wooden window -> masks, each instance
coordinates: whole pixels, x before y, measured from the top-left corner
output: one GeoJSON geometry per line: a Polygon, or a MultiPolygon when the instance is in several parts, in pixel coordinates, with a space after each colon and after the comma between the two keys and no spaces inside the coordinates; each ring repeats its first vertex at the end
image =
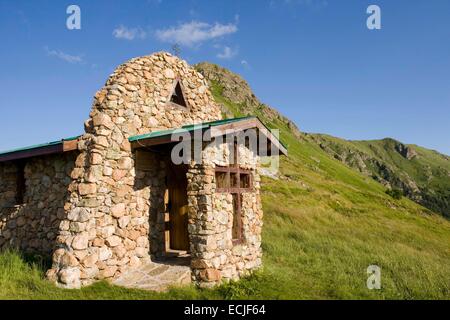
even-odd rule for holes
{"type": "Polygon", "coordinates": [[[246,173],[240,173],[240,188],[243,189],[250,189],[251,187],[250,174],[246,173]]]}
{"type": "Polygon", "coordinates": [[[16,205],[20,205],[24,204],[24,198],[26,191],[25,167],[25,162],[19,162],[17,165],[16,187],[16,205]]]}
{"type": "Polygon", "coordinates": [[[231,195],[233,196],[233,217],[232,234],[232,238],[234,243],[237,244],[241,242],[243,240],[242,235],[242,217],[241,213],[242,195],[239,193],[231,195]]]}
{"type": "Polygon", "coordinates": [[[171,97],[170,99],[171,103],[182,107],[187,108],[187,104],[185,99],[181,85],[179,81],[177,81],[171,97]]]}
{"type": "Polygon", "coordinates": [[[230,173],[230,187],[233,188],[238,188],[240,187],[239,182],[239,174],[237,173],[230,173]]]}
{"type": "Polygon", "coordinates": [[[216,182],[216,192],[223,193],[229,193],[250,192],[253,190],[252,175],[252,171],[239,168],[231,167],[221,167],[217,166],[215,174],[216,182]]]}
{"type": "Polygon", "coordinates": [[[215,177],[216,175],[216,192],[221,193],[231,193],[233,197],[233,214],[232,239],[234,244],[239,244],[243,242],[242,221],[242,193],[247,192],[251,192],[253,189],[252,185],[251,172],[247,170],[241,169],[238,167],[216,167],[215,177]]]}
{"type": "Polygon", "coordinates": [[[239,152],[236,140],[233,144],[233,155],[230,161],[233,165],[225,167],[217,166],[215,170],[216,184],[216,192],[221,193],[231,193],[233,198],[233,214],[232,237],[233,243],[236,244],[242,243],[243,239],[242,220],[242,193],[246,192],[250,192],[253,190],[252,181],[252,172],[249,170],[241,169],[237,160],[239,159],[239,152]]]}
{"type": "Polygon", "coordinates": [[[221,189],[226,189],[230,187],[229,177],[230,177],[229,173],[227,172],[221,172],[219,171],[215,173],[216,179],[216,188],[221,189]]]}

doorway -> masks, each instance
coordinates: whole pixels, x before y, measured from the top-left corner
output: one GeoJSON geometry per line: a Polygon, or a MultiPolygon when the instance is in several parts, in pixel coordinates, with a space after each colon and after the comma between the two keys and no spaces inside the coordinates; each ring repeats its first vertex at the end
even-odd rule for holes
{"type": "Polygon", "coordinates": [[[166,202],[167,214],[166,221],[168,225],[166,229],[166,252],[177,251],[181,251],[190,252],[190,247],[188,229],[188,215],[187,176],[187,166],[183,165],[175,165],[169,160],[167,176],[167,193],[166,202]]]}

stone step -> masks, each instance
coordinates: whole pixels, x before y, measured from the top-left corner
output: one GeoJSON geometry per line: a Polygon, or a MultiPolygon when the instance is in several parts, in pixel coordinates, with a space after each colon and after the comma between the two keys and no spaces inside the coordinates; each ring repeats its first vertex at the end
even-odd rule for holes
{"type": "Polygon", "coordinates": [[[158,291],[160,292],[168,290],[172,286],[180,286],[189,285],[191,282],[191,270],[189,266],[181,265],[174,265],[157,262],[150,262],[136,269],[130,270],[126,272],[117,279],[112,282],[115,285],[131,288],[158,291]]]}

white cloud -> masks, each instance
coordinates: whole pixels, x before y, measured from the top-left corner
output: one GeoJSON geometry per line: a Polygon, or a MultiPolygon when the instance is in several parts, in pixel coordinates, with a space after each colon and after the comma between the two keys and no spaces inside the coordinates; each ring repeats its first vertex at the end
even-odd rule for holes
{"type": "Polygon", "coordinates": [[[226,35],[232,34],[238,31],[237,25],[236,23],[224,24],[216,23],[212,25],[204,22],[192,21],[191,22],[178,25],[178,26],[156,31],[156,37],[163,42],[174,43],[190,47],[202,43],[202,42],[222,37],[226,35]]]}
{"type": "Polygon", "coordinates": [[[59,50],[51,50],[47,47],[45,47],[45,49],[47,53],[48,56],[52,56],[69,63],[74,64],[80,64],[84,62],[83,57],[80,55],[73,55],[63,52],[59,50]]]}
{"type": "Polygon", "coordinates": [[[129,28],[123,25],[120,25],[119,27],[113,30],[113,36],[118,39],[131,40],[129,41],[136,39],[145,39],[147,35],[145,31],[140,28],[129,28]]]}
{"type": "Polygon", "coordinates": [[[223,49],[223,51],[217,54],[217,57],[221,59],[230,59],[237,55],[238,51],[237,49],[233,49],[227,46],[224,46],[223,49]]]}

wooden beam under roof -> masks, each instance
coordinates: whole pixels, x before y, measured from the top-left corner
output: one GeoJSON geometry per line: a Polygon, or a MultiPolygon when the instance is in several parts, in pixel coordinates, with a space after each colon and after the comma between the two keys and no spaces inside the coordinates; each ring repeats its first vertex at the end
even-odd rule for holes
{"type": "Polygon", "coordinates": [[[62,140],[58,142],[53,142],[45,145],[41,145],[34,147],[25,148],[3,153],[0,154],[0,162],[12,161],[30,158],[35,157],[48,155],[62,153],[77,150],[78,148],[78,139],[62,140]]]}
{"type": "MultiPolygon", "coordinates": [[[[274,136],[270,130],[257,118],[250,118],[252,119],[244,120],[239,122],[221,125],[215,126],[211,128],[211,138],[222,136],[230,134],[234,134],[238,132],[254,128],[259,130],[259,132],[263,133],[267,138],[280,152],[280,154],[287,155],[287,150],[281,143],[278,138],[274,136]]],[[[268,144],[268,145],[270,149],[270,144],[268,144]]]]}

